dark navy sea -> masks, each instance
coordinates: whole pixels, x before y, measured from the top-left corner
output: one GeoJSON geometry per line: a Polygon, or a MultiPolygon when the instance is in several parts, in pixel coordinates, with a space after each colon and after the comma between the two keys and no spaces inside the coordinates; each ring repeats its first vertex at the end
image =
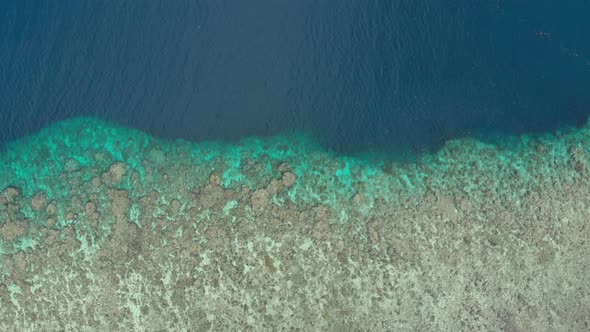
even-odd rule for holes
{"type": "Polygon", "coordinates": [[[584,124],[590,111],[590,1],[461,0],[313,1],[309,0],[205,1],[158,1],[70,0],[56,1],[0,0],[0,143],[26,136],[56,121],[85,114],[146,131],[155,136],[193,140],[233,140],[252,135],[262,136],[304,131],[317,137],[327,147],[345,154],[373,149],[395,152],[437,149],[446,139],[490,133],[515,134],[554,130],[560,126],[584,124]]]}

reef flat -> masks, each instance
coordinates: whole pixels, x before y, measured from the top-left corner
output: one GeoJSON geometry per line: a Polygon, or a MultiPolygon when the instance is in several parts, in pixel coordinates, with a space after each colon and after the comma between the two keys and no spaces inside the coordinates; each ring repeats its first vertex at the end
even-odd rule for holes
{"type": "Polygon", "coordinates": [[[76,118],[54,124],[35,135],[3,146],[0,156],[0,330],[88,331],[125,330],[150,331],[278,330],[293,331],[325,330],[340,331],[582,331],[590,328],[590,127],[565,129],[553,135],[508,137],[492,144],[469,138],[450,141],[437,153],[420,155],[412,163],[341,156],[326,151],[305,135],[245,139],[237,143],[166,141],[91,118],[76,118]]]}

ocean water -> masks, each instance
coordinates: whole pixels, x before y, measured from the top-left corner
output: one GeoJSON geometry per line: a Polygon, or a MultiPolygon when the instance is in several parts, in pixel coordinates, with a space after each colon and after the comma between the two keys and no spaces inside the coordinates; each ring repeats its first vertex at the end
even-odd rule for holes
{"type": "Polygon", "coordinates": [[[275,135],[291,131],[311,133],[328,148],[347,154],[375,148],[389,152],[435,150],[447,139],[493,132],[516,134],[555,130],[563,125],[583,125],[590,110],[590,98],[586,90],[590,83],[590,25],[585,18],[590,6],[585,0],[558,4],[548,1],[488,1],[476,4],[471,2],[356,1],[319,2],[315,1],[260,1],[244,4],[227,1],[148,1],[138,4],[116,1],[87,2],[73,1],[46,2],[0,1],[0,142],[26,136],[56,121],[82,115],[92,116],[167,138],[183,138],[194,141],[275,135]]]}
{"type": "Polygon", "coordinates": [[[590,331],[590,120],[590,77],[589,2],[511,1],[351,1],[0,1],[0,283],[0,331],[590,331]]]}

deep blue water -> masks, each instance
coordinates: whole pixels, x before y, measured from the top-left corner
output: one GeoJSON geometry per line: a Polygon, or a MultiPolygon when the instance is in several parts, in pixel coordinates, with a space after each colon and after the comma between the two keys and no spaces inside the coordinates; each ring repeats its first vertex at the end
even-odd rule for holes
{"type": "Polygon", "coordinates": [[[356,152],[371,148],[393,151],[437,148],[445,139],[488,132],[522,133],[553,130],[559,126],[583,124],[590,112],[590,19],[590,1],[572,0],[563,3],[549,0],[427,1],[394,0],[380,1],[340,0],[336,1],[282,0],[250,1],[52,1],[0,0],[0,142],[25,136],[55,121],[78,115],[93,115],[166,138],[179,137],[192,140],[233,139],[250,135],[271,135],[294,131],[308,131],[339,152],[356,152]]]}

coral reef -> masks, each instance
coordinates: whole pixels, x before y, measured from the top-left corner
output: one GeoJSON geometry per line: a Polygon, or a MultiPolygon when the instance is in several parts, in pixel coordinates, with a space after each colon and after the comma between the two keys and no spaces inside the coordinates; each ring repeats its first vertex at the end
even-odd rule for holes
{"type": "Polygon", "coordinates": [[[467,138],[449,142],[438,153],[420,156],[414,162],[374,161],[330,154],[304,135],[246,139],[237,144],[159,141],[145,134],[89,118],[77,118],[55,124],[33,136],[7,145],[0,161],[0,330],[89,331],[122,330],[153,331],[265,330],[404,331],[581,331],[590,329],[590,208],[589,156],[590,127],[563,130],[555,135],[510,137],[497,144],[467,138]]]}

